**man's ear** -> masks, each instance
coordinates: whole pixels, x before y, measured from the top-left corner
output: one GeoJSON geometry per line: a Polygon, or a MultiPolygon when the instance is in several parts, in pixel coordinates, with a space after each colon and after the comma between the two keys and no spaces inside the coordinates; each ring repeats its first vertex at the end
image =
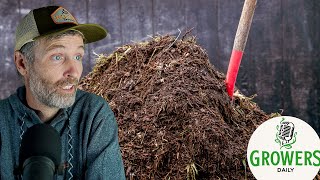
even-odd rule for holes
{"type": "Polygon", "coordinates": [[[14,54],[14,62],[16,66],[17,69],[22,76],[25,76],[27,73],[27,61],[24,55],[19,51],[15,51],[14,54]]]}

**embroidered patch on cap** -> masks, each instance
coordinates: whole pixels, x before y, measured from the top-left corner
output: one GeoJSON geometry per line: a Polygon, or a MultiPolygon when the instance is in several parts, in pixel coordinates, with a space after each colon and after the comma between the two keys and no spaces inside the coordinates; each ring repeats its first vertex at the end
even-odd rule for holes
{"type": "Polygon", "coordinates": [[[73,23],[77,25],[78,23],[74,17],[64,8],[63,7],[59,7],[58,9],[54,11],[51,15],[51,17],[56,24],[71,23],[73,23]]]}

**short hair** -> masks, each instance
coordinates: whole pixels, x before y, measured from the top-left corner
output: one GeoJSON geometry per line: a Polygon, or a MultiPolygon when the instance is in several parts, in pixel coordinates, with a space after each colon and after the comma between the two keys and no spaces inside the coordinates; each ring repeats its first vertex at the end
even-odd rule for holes
{"type": "MultiPolygon", "coordinates": [[[[24,55],[27,60],[27,63],[31,65],[32,63],[33,65],[35,57],[34,50],[37,46],[39,44],[39,40],[36,40],[34,41],[26,43],[23,47],[22,45],[21,49],[18,51],[20,51],[22,55],[24,55]]],[[[72,35],[72,36],[76,35],[80,35],[85,43],[85,39],[84,36],[80,31],[74,30],[70,30],[57,34],[50,35],[46,37],[44,37],[46,41],[47,40],[52,40],[60,38],[68,35],[72,35]]]]}

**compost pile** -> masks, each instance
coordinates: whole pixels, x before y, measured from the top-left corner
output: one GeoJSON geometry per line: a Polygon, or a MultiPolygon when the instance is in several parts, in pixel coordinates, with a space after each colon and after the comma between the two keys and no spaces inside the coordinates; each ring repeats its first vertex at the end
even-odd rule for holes
{"type": "Polygon", "coordinates": [[[99,55],[94,70],[81,80],[80,88],[104,97],[109,103],[116,117],[119,128],[119,138],[127,179],[246,179],[253,179],[246,162],[246,150],[249,139],[254,130],[269,117],[249,98],[237,92],[232,102],[227,94],[224,82],[225,76],[217,71],[210,62],[207,54],[196,42],[194,37],[186,35],[179,39],[168,35],[153,37],[149,41],[126,45],[118,48],[109,56],[99,55]]]}

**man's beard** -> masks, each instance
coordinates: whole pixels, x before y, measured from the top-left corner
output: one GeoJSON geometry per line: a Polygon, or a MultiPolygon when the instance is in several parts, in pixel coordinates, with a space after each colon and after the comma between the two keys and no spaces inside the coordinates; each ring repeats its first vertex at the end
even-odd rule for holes
{"type": "Polygon", "coordinates": [[[31,67],[30,72],[29,87],[33,96],[40,102],[49,107],[56,108],[65,108],[69,107],[73,105],[75,101],[76,89],[77,89],[78,81],[76,78],[68,78],[63,80],[59,80],[57,83],[53,84],[43,78],[31,67]],[[68,85],[74,85],[75,91],[73,94],[62,94],[58,92],[58,89],[63,89],[61,88],[68,85]]]}

